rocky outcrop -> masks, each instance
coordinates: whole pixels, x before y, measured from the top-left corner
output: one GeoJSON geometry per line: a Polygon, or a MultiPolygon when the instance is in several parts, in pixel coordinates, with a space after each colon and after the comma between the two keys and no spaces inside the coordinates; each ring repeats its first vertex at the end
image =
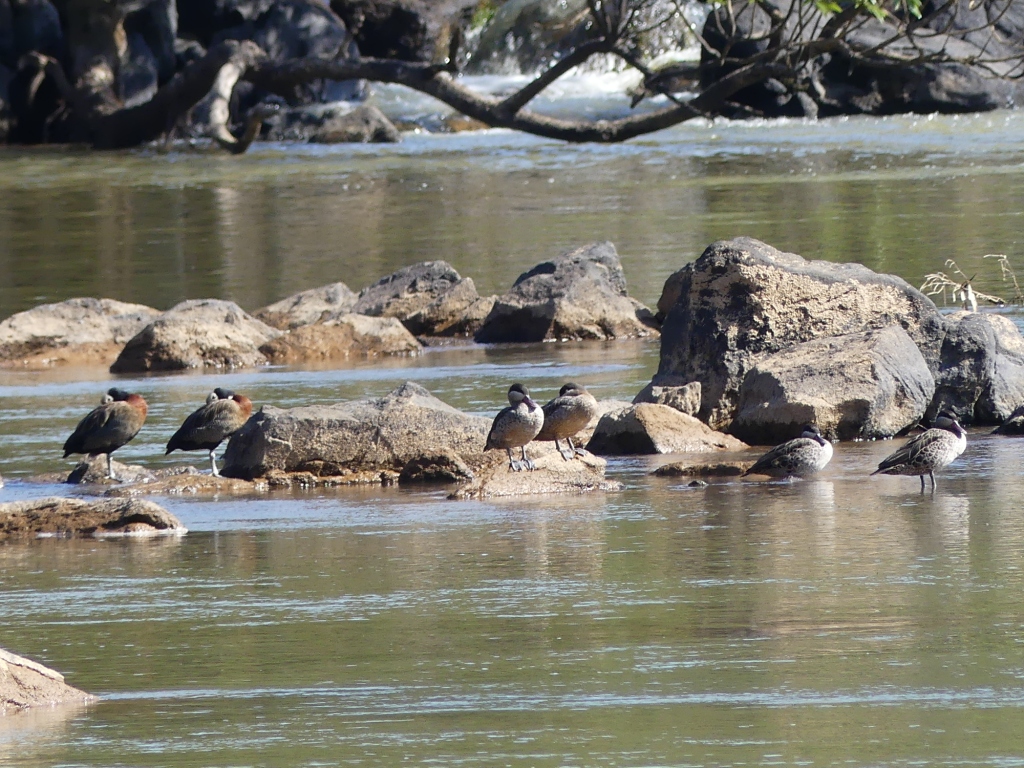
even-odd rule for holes
{"type": "Polygon", "coordinates": [[[760,445],[773,445],[799,434],[804,424],[815,424],[828,439],[874,439],[891,437],[921,420],[935,393],[935,382],[920,351],[903,329],[894,325],[877,331],[829,337],[796,344],[776,353],[763,356],[753,363],[740,386],[736,413],[729,431],[749,443],[760,445]]]}
{"type": "Polygon", "coordinates": [[[601,339],[648,336],[656,332],[653,314],[644,306],[628,296],[625,278],[614,244],[606,242],[588,245],[565,253],[550,261],[544,262],[519,276],[510,291],[498,298],[475,338],[482,343],[601,339]]]}
{"type": "Polygon", "coordinates": [[[53,497],[0,504],[0,540],[22,538],[52,537],[65,538],[128,535],[141,536],[188,533],[186,529],[176,517],[155,503],[137,499],[104,499],[98,500],[53,497]]]}
{"type": "Polygon", "coordinates": [[[1024,339],[1012,320],[999,314],[958,312],[944,318],[946,331],[941,349],[934,401],[927,414],[932,417],[944,408],[953,411],[964,424],[999,424],[1009,419],[1015,410],[1024,403],[1024,339]]]}
{"type": "Polygon", "coordinates": [[[290,472],[309,472],[316,476],[338,476],[353,472],[400,471],[413,459],[445,449],[461,456],[482,452],[490,424],[490,419],[465,414],[439,400],[418,384],[408,382],[384,397],[326,406],[312,406],[285,410],[266,406],[231,438],[225,453],[223,475],[248,479],[264,476],[273,471],[290,472]]]}
{"type": "Polygon", "coordinates": [[[701,387],[700,382],[691,382],[676,384],[663,383],[659,385],[649,383],[633,400],[633,404],[646,402],[666,405],[688,415],[694,416],[700,411],[701,403],[701,387]]]}
{"type": "Polygon", "coordinates": [[[110,365],[128,340],[159,315],[159,311],[142,305],[125,303],[109,299],[75,298],[59,303],[42,305],[14,315],[0,323],[0,365],[12,365],[35,367],[63,364],[110,365]]]}
{"type": "Polygon", "coordinates": [[[182,302],[158,317],[130,340],[110,368],[112,373],[129,373],[180,370],[205,367],[230,368],[266,365],[269,360],[258,348],[282,333],[250,316],[232,302],[208,299],[182,302]]]}
{"type": "Polygon", "coordinates": [[[741,450],[747,446],[735,437],[714,431],[696,418],[682,413],[666,405],[642,403],[624,409],[614,410],[602,416],[587,446],[587,450],[602,455],[647,454],[741,450]]]}
{"type": "Polygon", "coordinates": [[[276,329],[287,330],[328,320],[351,312],[358,297],[343,281],[302,291],[256,311],[252,315],[257,319],[276,329]]]}
{"type": "Polygon", "coordinates": [[[272,364],[301,364],[332,362],[357,357],[372,357],[382,355],[418,355],[422,349],[421,345],[397,319],[348,314],[326,322],[303,326],[290,330],[266,343],[258,348],[272,364]]]}
{"type": "Polygon", "coordinates": [[[666,317],[662,332],[661,360],[653,384],[699,381],[703,392],[699,417],[715,429],[729,429],[738,410],[740,387],[749,371],[760,361],[802,342],[877,330],[893,325],[902,328],[920,351],[930,371],[937,372],[945,326],[933,302],[900,278],[876,273],[859,264],[836,264],[820,261],[809,261],[747,237],[711,244],[697,261],[684,267],[670,282],[679,295],[666,317]]]}
{"type": "Polygon", "coordinates": [[[463,277],[444,260],[418,263],[401,269],[361,291],[352,311],[375,317],[393,317],[401,321],[410,332],[418,336],[440,336],[471,335],[479,326],[481,299],[471,279],[463,277]]]}
{"type": "Polygon", "coordinates": [[[605,479],[606,461],[594,455],[580,456],[567,462],[550,444],[542,448],[537,443],[530,446],[530,455],[536,467],[533,471],[516,472],[510,471],[505,453],[501,451],[488,452],[477,469],[473,480],[455,491],[449,498],[456,499],[472,499],[543,494],[585,493],[596,491],[610,491],[622,489],[621,483],[605,479]]]}
{"type": "Polygon", "coordinates": [[[86,703],[97,698],[67,684],[63,675],[43,665],[0,648],[0,716],[9,711],[14,711],[39,706],[52,706],[69,703],[86,703]]]}

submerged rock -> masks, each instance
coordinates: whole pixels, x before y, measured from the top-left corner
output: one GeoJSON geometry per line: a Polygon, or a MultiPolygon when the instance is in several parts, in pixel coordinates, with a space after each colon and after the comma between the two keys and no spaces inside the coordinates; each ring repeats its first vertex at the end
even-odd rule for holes
{"type": "Polygon", "coordinates": [[[272,327],[281,330],[290,330],[302,326],[326,321],[350,313],[357,300],[357,296],[343,281],[299,292],[255,312],[254,317],[272,327]]]}
{"type": "Polygon", "coordinates": [[[275,470],[283,472],[308,472],[315,476],[340,476],[354,472],[399,472],[413,459],[445,449],[461,456],[481,452],[490,426],[490,419],[465,414],[439,400],[418,384],[408,382],[382,398],[361,400],[329,406],[311,406],[287,410],[266,406],[230,439],[224,457],[223,475],[249,479],[266,475],[275,470]]]}
{"type": "Polygon", "coordinates": [[[37,706],[52,706],[74,702],[83,703],[95,700],[95,697],[67,684],[63,675],[43,665],[0,648],[0,716],[9,710],[19,710],[37,706]]]}
{"type": "Polygon", "coordinates": [[[898,277],[876,273],[859,264],[839,264],[806,260],[747,237],[711,244],[697,261],[684,267],[665,284],[678,297],[667,314],[662,331],[661,360],[653,384],[698,380],[702,388],[701,419],[716,429],[728,429],[736,416],[741,386],[748,372],[761,360],[803,342],[876,330],[892,325],[900,326],[916,345],[932,373],[937,371],[945,325],[932,301],[898,277]]]}
{"type": "Polygon", "coordinates": [[[624,274],[614,245],[607,242],[592,244],[567,252],[520,275],[509,292],[497,298],[483,325],[474,337],[481,343],[550,341],[555,340],[592,340],[648,336],[656,332],[654,316],[646,307],[628,296],[624,274]]]}
{"type": "Polygon", "coordinates": [[[232,302],[208,299],[182,302],[158,317],[129,341],[109,370],[114,373],[179,370],[206,367],[229,368],[266,365],[268,360],[258,347],[279,336],[281,332],[250,316],[232,302]]]}
{"type": "Polygon", "coordinates": [[[13,315],[0,323],[0,365],[14,364],[33,367],[68,364],[109,366],[129,339],[160,314],[158,310],[142,305],[125,303],[109,299],[75,298],[59,303],[42,305],[13,315]]]}
{"type": "Polygon", "coordinates": [[[649,474],[659,477],[741,477],[755,462],[751,460],[737,460],[709,463],[694,463],[690,461],[674,462],[662,465],[649,474]]]}
{"type": "Polygon", "coordinates": [[[616,481],[610,481],[605,478],[606,461],[590,454],[567,461],[549,444],[544,448],[539,444],[530,444],[528,451],[536,467],[534,471],[510,472],[507,456],[504,451],[490,451],[485,454],[476,470],[474,479],[451,494],[451,499],[465,499],[543,494],[574,493],[621,490],[622,484],[616,481]]]}
{"type": "Polygon", "coordinates": [[[0,504],[0,540],[49,536],[64,538],[91,536],[183,534],[188,531],[175,516],[153,502],[136,499],[110,499],[92,500],[73,498],[52,497],[0,504]]]}
{"type": "Polygon", "coordinates": [[[371,357],[381,355],[415,355],[421,352],[422,346],[397,319],[348,314],[326,322],[302,326],[289,331],[262,345],[259,349],[272,364],[287,364],[324,362],[341,360],[353,357],[371,357]]]}
{"type": "Polygon", "coordinates": [[[844,440],[888,438],[919,422],[933,399],[935,382],[920,351],[903,329],[894,325],[877,331],[829,337],[796,344],[782,351],[757,358],[740,385],[736,414],[730,428],[731,433],[750,443],[764,445],[779,443],[800,432],[802,425],[815,424],[827,438],[844,440]]]}
{"type": "Polygon", "coordinates": [[[682,413],[668,406],[650,403],[641,403],[607,413],[601,417],[587,446],[588,450],[601,455],[646,454],[740,450],[746,447],[744,443],[732,436],[716,432],[695,418],[682,413]]]}

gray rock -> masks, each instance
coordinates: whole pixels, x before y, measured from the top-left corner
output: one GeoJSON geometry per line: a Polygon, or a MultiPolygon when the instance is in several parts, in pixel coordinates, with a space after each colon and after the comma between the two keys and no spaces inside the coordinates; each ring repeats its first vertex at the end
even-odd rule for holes
{"type": "Polygon", "coordinates": [[[83,703],[95,700],[95,697],[67,684],[63,675],[43,665],[0,648],[0,717],[8,710],[15,711],[37,706],[50,707],[74,702],[83,703]]]}
{"type": "Polygon", "coordinates": [[[645,402],[655,403],[669,406],[685,414],[693,416],[700,412],[701,402],[701,387],[700,382],[690,382],[679,385],[669,385],[664,383],[660,385],[648,384],[633,400],[633,404],[645,402]]]}
{"type": "Polygon", "coordinates": [[[461,276],[452,266],[443,260],[418,263],[401,269],[361,291],[353,308],[354,312],[371,316],[398,318],[413,334],[424,336],[460,335],[473,330],[465,321],[468,312],[480,299],[472,280],[461,276]]]}
{"type": "Polygon", "coordinates": [[[136,499],[103,499],[97,500],[74,498],[51,497],[0,504],[0,540],[46,536],[65,538],[89,536],[184,534],[187,530],[176,517],[154,502],[136,499]]]}
{"type": "Polygon", "coordinates": [[[178,370],[206,367],[229,368],[267,365],[268,359],[258,348],[282,333],[252,317],[232,302],[208,299],[182,302],[158,317],[129,341],[110,368],[113,373],[178,370]]]}
{"type": "Polygon", "coordinates": [[[304,105],[283,111],[265,121],[266,129],[262,138],[272,141],[296,141],[331,144],[336,143],[392,143],[400,141],[400,132],[378,107],[370,105],[356,105],[349,102],[332,102],[328,104],[304,105]]]}
{"type": "Polygon", "coordinates": [[[1009,318],[997,314],[958,312],[945,317],[947,331],[942,346],[934,401],[928,412],[930,418],[944,408],[951,410],[966,424],[1000,424],[1009,419],[1014,411],[1024,403],[1024,340],[1016,326],[1009,318]]]}
{"type": "Polygon", "coordinates": [[[279,330],[289,330],[302,326],[324,321],[352,311],[358,296],[342,281],[297,293],[254,312],[253,317],[279,330]]]}
{"type": "Polygon", "coordinates": [[[803,424],[815,424],[830,439],[871,439],[891,437],[923,418],[935,390],[935,382],[921,353],[905,331],[897,325],[876,331],[823,338],[792,345],[783,351],[762,356],[749,369],[740,387],[736,414],[730,428],[731,433],[752,444],[773,445],[798,434],[803,424]]]}
{"type": "Polygon", "coordinates": [[[1024,404],[1015,410],[1004,422],[993,431],[993,434],[1012,436],[1020,436],[1024,435],[1024,404]]]}
{"type": "Polygon", "coordinates": [[[665,464],[653,470],[650,474],[657,477],[667,477],[671,478],[686,477],[736,477],[741,476],[754,464],[754,460],[734,460],[711,463],[695,463],[691,461],[675,462],[665,464]]]}
{"type": "Polygon", "coordinates": [[[622,489],[621,483],[605,479],[606,461],[594,455],[581,456],[566,462],[551,444],[530,444],[530,455],[536,467],[534,471],[512,472],[509,468],[505,451],[489,451],[476,469],[474,479],[454,492],[449,498],[456,499],[472,499],[543,494],[571,493],[576,494],[595,491],[610,491],[622,489]]]}
{"type": "Polygon", "coordinates": [[[231,438],[225,453],[223,475],[248,479],[263,476],[273,471],[309,472],[316,476],[339,476],[354,472],[400,471],[413,459],[445,449],[463,457],[482,452],[490,425],[490,419],[465,414],[439,400],[418,384],[408,382],[384,397],[326,406],[312,406],[285,410],[266,406],[231,438]]]}
{"type": "Polygon", "coordinates": [[[399,485],[422,484],[446,484],[467,482],[474,478],[474,473],[467,463],[457,454],[451,451],[439,451],[421,455],[407,462],[398,477],[399,485]]]}
{"type": "Polygon", "coordinates": [[[76,485],[83,484],[112,485],[146,483],[156,480],[157,474],[141,466],[124,464],[116,460],[110,462],[117,480],[107,477],[107,467],[106,456],[102,454],[94,457],[86,457],[75,466],[64,482],[76,485]]]}
{"type": "Polygon", "coordinates": [[[370,357],[382,355],[417,355],[423,348],[413,335],[395,318],[369,317],[363,315],[347,314],[325,322],[302,326],[289,331],[260,346],[260,350],[272,364],[324,363],[358,357],[370,357]]]}
{"type": "Polygon", "coordinates": [[[478,342],[485,343],[601,339],[648,336],[656,332],[653,314],[644,306],[627,295],[626,280],[614,245],[606,242],[591,244],[565,253],[520,275],[509,292],[499,297],[476,336],[478,342]]]}
{"type": "Polygon", "coordinates": [[[0,361],[26,366],[40,366],[58,364],[88,364],[108,366],[117,356],[127,341],[160,314],[158,310],[142,305],[125,303],[109,299],[75,298],[58,303],[41,305],[14,315],[0,323],[0,361]]]}
{"type": "Polygon", "coordinates": [[[642,403],[619,410],[614,410],[602,416],[587,446],[587,450],[601,455],[646,454],[742,450],[747,446],[735,437],[714,431],[702,422],[665,405],[642,403]]]}
{"type": "Polygon", "coordinates": [[[932,301],[898,277],[876,273],[859,264],[836,264],[820,261],[809,261],[747,237],[711,244],[698,260],[679,271],[680,291],[662,327],[661,360],[653,384],[698,380],[702,387],[702,403],[699,417],[715,429],[728,429],[736,413],[740,385],[756,360],[802,342],[883,328],[892,324],[902,327],[913,340],[933,373],[937,370],[945,325],[932,301]]]}

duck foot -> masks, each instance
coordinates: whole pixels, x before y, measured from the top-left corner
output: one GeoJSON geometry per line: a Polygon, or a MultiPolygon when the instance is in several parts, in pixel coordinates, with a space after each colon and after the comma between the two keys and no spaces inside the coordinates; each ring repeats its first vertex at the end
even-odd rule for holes
{"type": "Polygon", "coordinates": [[[523,463],[518,460],[511,460],[509,466],[509,471],[520,472],[524,469],[523,463]]]}
{"type": "Polygon", "coordinates": [[[536,466],[532,460],[527,459],[522,463],[526,470],[533,471],[536,469],[536,466]]]}

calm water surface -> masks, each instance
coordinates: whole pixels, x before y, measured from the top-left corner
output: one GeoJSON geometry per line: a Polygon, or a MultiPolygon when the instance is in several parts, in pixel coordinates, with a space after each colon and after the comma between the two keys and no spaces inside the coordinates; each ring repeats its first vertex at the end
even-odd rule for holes
{"type": "MultiPolygon", "coordinates": [[[[821,479],[791,484],[720,480],[701,490],[647,475],[668,457],[612,460],[608,472],[627,486],[621,494],[449,503],[443,492],[370,489],[283,493],[249,499],[162,499],[191,530],[184,538],[152,541],[42,541],[0,547],[0,646],[50,664],[103,700],[89,707],[0,717],[0,766],[242,766],[343,765],[616,766],[1024,764],[1024,540],[1022,442],[973,432],[964,458],[943,474],[937,492],[920,495],[916,478],[865,478],[893,443],[842,443],[821,479]]],[[[621,148],[564,147],[502,134],[411,138],[397,148],[261,149],[241,159],[189,152],[116,155],[0,154],[0,302],[6,312],[73,295],[110,295],[165,307],[187,297],[224,296],[250,309],[302,288],[341,278],[356,288],[416,259],[446,258],[487,292],[502,290],[524,269],[572,244],[607,237],[619,247],[634,294],[653,303],[665,277],[715,238],[748,233],[806,255],[857,260],[919,280],[951,256],[1001,290],[986,252],[1021,257],[1024,144],[1021,116],[696,126],[621,148]]],[[[569,379],[583,380],[602,398],[631,398],[657,367],[657,343],[454,349],[329,371],[287,369],[122,379],[151,403],[150,421],[119,458],[158,467],[188,459],[160,456],[167,437],[213,386],[226,385],[281,407],[382,395],[405,380],[419,381],[448,403],[482,415],[498,410],[509,380],[522,379],[543,399],[569,379]]],[[[0,458],[5,500],[70,491],[25,481],[33,473],[68,469],[58,446],[112,378],[97,369],[0,374],[0,458]]]]}

